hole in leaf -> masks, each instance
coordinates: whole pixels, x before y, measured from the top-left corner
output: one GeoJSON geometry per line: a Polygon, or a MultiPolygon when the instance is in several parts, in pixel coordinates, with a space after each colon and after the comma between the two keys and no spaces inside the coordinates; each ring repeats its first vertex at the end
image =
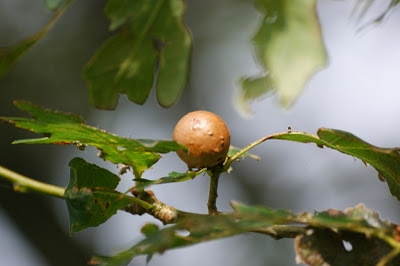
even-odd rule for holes
{"type": "Polygon", "coordinates": [[[177,233],[175,234],[182,237],[186,237],[190,235],[190,232],[189,231],[184,229],[182,229],[174,231],[177,233]]]}
{"type": "Polygon", "coordinates": [[[353,248],[350,242],[343,240],[342,242],[345,249],[345,250],[350,252],[350,250],[351,252],[353,248]]]}

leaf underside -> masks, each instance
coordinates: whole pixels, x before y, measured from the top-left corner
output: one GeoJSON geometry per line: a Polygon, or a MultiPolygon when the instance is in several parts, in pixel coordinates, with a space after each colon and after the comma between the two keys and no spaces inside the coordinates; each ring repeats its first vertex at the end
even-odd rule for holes
{"type": "Polygon", "coordinates": [[[11,123],[17,127],[23,128],[38,133],[45,135],[46,137],[40,138],[16,140],[12,143],[41,144],[72,144],[77,146],[78,148],[83,149],[88,145],[98,148],[100,157],[115,164],[122,164],[131,166],[134,171],[137,178],[146,170],[158,161],[161,157],[160,153],[166,153],[186,148],[172,141],[168,141],[124,138],[90,126],[85,124],[82,118],[76,115],[72,114],[53,111],[40,107],[28,102],[20,101],[15,101],[14,104],[20,109],[28,112],[32,115],[32,119],[26,118],[1,117],[1,119],[11,123]]]}
{"type": "Polygon", "coordinates": [[[6,47],[2,47],[0,50],[0,79],[4,77],[11,69],[14,65],[22,56],[25,53],[33,46],[44,36],[45,36],[55,23],[61,16],[73,1],[73,0],[65,1],[67,0],[48,0],[45,3],[47,9],[53,10],[57,10],[57,11],[49,22],[37,33],[21,41],[14,45],[6,47]]]}
{"type": "Polygon", "coordinates": [[[88,84],[90,102],[96,107],[102,109],[115,109],[120,93],[124,93],[132,101],[138,104],[143,104],[147,99],[151,88],[155,83],[157,99],[160,105],[164,107],[170,107],[178,100],[187,81],[192,42],[190,34],[183,21],[184,9],[184,2],[180,0],[123,1],[109,0],[105,9],[106,16],[111,20],[110,30],[121,29],[104,43],[95,54],[86,66],[83,72],[83,77],[88,84]]]}
{"type": "MultiPolygon", "coordinates": [[[[135,257],[141,255],[147,255],[149,259],[154,253],[162,253],[167,250],[192,245],[206,241],[218,239],[248,232],[255,232],[266,229],[271,225],[275,225],[291,223],[300,224],[311,225],[318,230],[329,230],[333,229],[340,234],[347,234],[345,238],[353,244],[355,248],[360,249],[371,246],[380,245],[379,253],[364,254],[369,258],[374,255],[378,255],[373,259],[378,261],[392,249],[375,237],[366,237],[366,234],[358,233],[353,233],[359,231],[364,231],[373,234],[378,231],[388,237],[393,237],[395,233],[394,228],[392,225],[379,219],[377,215],[361,205],[343,212],[336,210],[330,210],[313,215],[305,213],[296,215],[287,210],[274,210],[266,207],[256,206],[249,206],[237,203],[233,203],[234,212],[231,214],[223,214],[215,216],[199,215],[187,216],[180,220],[176,225],[159,230],[153,226],[151,232],[147,229],[146,238],[131,248],[112,257],[94,257],[91,261],[92,264],[110,265],[126,265],[135,257]],[[184,236],[179,233],[183,230],[187,230],[190,235],[184,236]],[[363,238],[363,242],[357,240],[361,237],[363,238]]],[[[354,255],[350,254],[343,262],[354,261],[354,256],[359,253],[354,252],[354,255]]],[[[302,247],[297,245],[297,252],[307,251],[302,247]]],[[[325,239],[316,239],[317,243],[321,245],[325,239]]],[[[307,236],[303,234],[297,237],[308,237],[311,235],[309,231],[307,236]]],[[[311,249],[318,248],[318,244],[311,249]]],[[[331,244],[333,246],[337,244],[336,242],[331,244]]],[[[342,242],[339,243],[343,246],[342,242]]]]}
{"type": "MultiPolygon", "coordinates": [[[[383,234],[391,240],[398,239],[398,233],[395,229],[394,225],[381,220],[377,213],[367,209],[361,204],[355,207],[347,209],[343,212],[336,210],[330,210],[316,214],[315,216],[317,223],[309,223],[313,226],[308,227],[306,233],[297,236],[295,242],[298,263],[302,262],[311,265],[330,265],[334,266],[345,265],[376,265],[388,255],[394,248],[382,238],[375,237],[379,234],[383,234]],[[317,227],[321,223],[328,225],[328,227],[317,227]],[[348,244],[347,248],[344,243],[348,244]],[[339,230],[334,229],[339,228],[339,230]]],[[[396,256],[383,265],[399,265],[400,259],[397,252],[396,256]]]]}

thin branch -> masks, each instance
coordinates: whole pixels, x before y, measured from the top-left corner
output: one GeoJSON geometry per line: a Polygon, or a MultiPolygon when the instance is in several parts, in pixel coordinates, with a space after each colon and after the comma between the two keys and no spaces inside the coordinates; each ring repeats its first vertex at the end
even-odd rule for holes
{"type": "Polygon", "coordinates": [[[210,180],[209,193],[208,202],[207,204],[208,208],[208,212],[211,216],[212,215],[218,214],[218,212],[216,204],[216,200],[218,196],[217,189],[218,189],[218,185],[220,174],[221,173],[212,173],[210,176],[210,180]]]}
{"type": "Polygon", "coordinates": [[[200,217],[209,216],[206,214],[202,214],[187,212],[179,210],[172,206],[167,205],[157,199],[157,198],[151,190],[147,190],[138,194],[137,191],[133,191],[133,194],[139,199],[148,204],[148,206],[142,206],[144,204],[132,203],[125,207],[123,210],[134,215],[141,215],[145,213],[150,215],[159,220],[165,224],[171,224],[176,223],[179,219],[183,219],[186,217],[194,217],[192,216],[200,217]]]}
{"type": "Polygon", "coordinates": [[[65,188],[56,186],[38,181],[32,179],[17,173],[1,166],[0,167],[0,176],[2,176],[6,179],[12,181],[15,192],[20,192],[22,193],[32,191],[51,196],[60,198],[64,198],[65,188]]]}

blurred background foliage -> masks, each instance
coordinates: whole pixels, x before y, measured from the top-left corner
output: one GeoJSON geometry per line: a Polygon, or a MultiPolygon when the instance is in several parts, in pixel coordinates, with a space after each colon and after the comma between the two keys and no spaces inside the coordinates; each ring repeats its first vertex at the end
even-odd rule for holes
{"type": "MultiPolygon", "coordinates": [[[[239,95],[238,82],[240,77],[260,74],[261,69],[255,62],[250,41],[262,17],[250,3],[238,0],[202,1],[188,0],[185,21],[192,33],[193,49],[189,82],[178,103],[168,110],[158,106],[154,91],[143,106],[135,105],[122,96],[115,111],[99,111],[88,105],[88,89],[81,77],[81,71],[101,43],[109,37],[108,22],[102,11],[107,1],[76,1],[49,33],[23,57],[0,83],[0,114],[10,116],[24,115],[11,105],[14,99],[24,99],[46,107],[80,114],[91,124],[120,135],[139,138],[170,139],[175,124],[186,112],[198,109],[213,111],[222,117],[230,128],[233,145],[241,147],[267,134],[283,131],[288,127],[313,133],[322,126],[347,130],[375,145],[391,147],[399,146],[399,78],[400,56],[398,52],[400,37],[397,33],[400,17],[395,8],[387,19],[357,32],[359,28],[380,17],[394,1],[364,1],[360,9],[360,1],[341,1],[319,0],[317,8],[329,61],[328,67],[313,77],[296,103],[290,110],[283,111],[274,97],[253,103],[253,120],[244,120],[238,113],[234,103],[239,95]]],[[[343,209],[364,202],[367,207],[379,211],[382,217],[399,223],[398,203],[390,194],[385,184],[380,183],[373,168],[364,168],[363,163],[333,151],[317,149],[314,146],[276,141],[259,146],[254,152],[261,156],[262,162],[247,160],[235,165],[233,174],[221,177],[218,204],[222,211],[230,209],[229,201],[233,199],[252,204],[303,211],[323,210],[329,208],[343,209]]],[[[137,217],[121,213],[99,227],[89,229],[70,237],[68,233],[68,218],[65,204],[60,200],[33,194],[22,195],[14,193],[8,183],[0,181],[0,255],[2,263],[10,265],[83,265],[93,253],[108,254],[117,249],[126,247],[140,239],[139,228],[147,221],[154,221],[150,216],[137,217]]],[[[170,252],[154,257],[150,265],[269,265],[295,265],[293,241],[289,239],[276,241],[262,235],[243,235],[170,252]]],[[[33,136],[28,132],[3,124],[0,130],[0,164],[35,179],[63,186],[68,184],[69,169],[67,163],[76,155],[83,156],[73,147],[30,145],[11,145],[11,140],[33,136]]],[[[52,13],[44,9],[41,1],[34,2],[3,0],[0,4],[0,46],[8,46],[37,32],[52,18],[52,13]]],[[[181,209],[196,212],[206,212],[208,179],[199,177],[190,182],[160,186],[154,189],[158,198],[181,209]]],[[[185,171],[185,165],[173,154],[165,156],[144,178],[160,178],[172,170],[185,171]]],[[[115,168],[97,158],[93,149],[83,155],[88,161],[107,167],[116,172],[115,168]]],[[[131,176],[125,175],[120,190],[129,188],[131,176]]],[[[143,257],[133,260],[134,265],[146,264],[143,257]]]]}

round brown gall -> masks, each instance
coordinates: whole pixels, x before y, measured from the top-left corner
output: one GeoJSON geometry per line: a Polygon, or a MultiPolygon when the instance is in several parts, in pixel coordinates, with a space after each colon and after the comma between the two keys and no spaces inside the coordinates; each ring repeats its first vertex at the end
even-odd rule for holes
{"type": "Polygon", "coordinates": [[[195,111],[187,114],[176,124],[173,134],[173,140],[182,145],[188,148],[188,150],[181,150],[177,151],[177,155],[186,163],[189,168],[202,168],[215,166],[224,162],[230,146],[230,132],[224,121],[218,116],[213,113],[206,111],[195,111]]]}

